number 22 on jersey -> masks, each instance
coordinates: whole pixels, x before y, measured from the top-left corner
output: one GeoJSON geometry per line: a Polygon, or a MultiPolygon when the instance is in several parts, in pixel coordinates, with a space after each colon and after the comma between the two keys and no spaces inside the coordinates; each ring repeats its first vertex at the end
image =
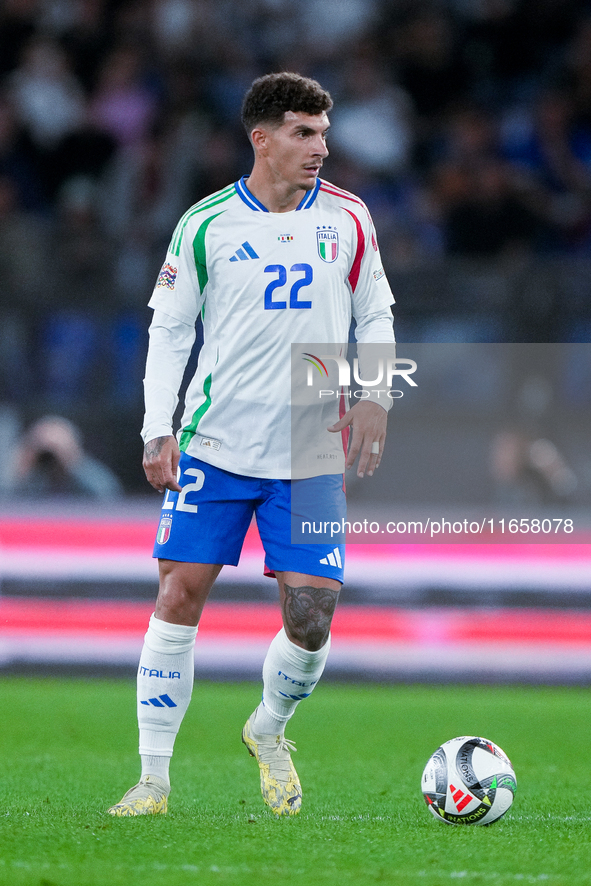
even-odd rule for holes
{"type": "MultiPolygon", "coordinates": [[[[313,306],[311,300],[300,300],[299,295],[302,288],[310,286],[313,280],[313,269],[308,263],[299,263],[291,266],[289,270],[289,278],[292,282],[289,292],[289,309],[309,309],[313,306]]],[[[288,305],[287,300],[282,300],[280,296],[284,294],[275,291],[282,289],[288,282],[288,272],[285,266],[278,264],[265,266],[264,273],[274,275],[266,287],[264,294],[264,310],[275,310],[286,309],[288,305]]]]}

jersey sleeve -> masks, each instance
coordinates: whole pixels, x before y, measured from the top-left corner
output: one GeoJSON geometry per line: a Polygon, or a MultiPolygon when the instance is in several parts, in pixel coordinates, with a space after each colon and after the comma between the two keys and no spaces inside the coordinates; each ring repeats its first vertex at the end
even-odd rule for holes
{"type": "Polygon", "coordinates": [[[149,305],[152,309],[160,311],[187,325],[194,325],[205,299],[195,253],[191,225],[187,224],[180,235],[175,232],[167,253],[165,261],[160,271],[149,305]]]}
{"type": "MultiPolygon", "coordinates": [[[[395,302],[383,268],[373,222],[368,211],[364,206],[361,212],[353,214],[356,228],[357,250],[349,277],[352,294],[353,314],[357,324],[355,334],[358,345],[358,354],[360,377],[369,379],[377,376],[379,363],[385,359],[395,359],[396,353],[391,305],[395,302]]],[[[393,403],[380,388],[368,387],[366,399],[377,403],[388,412],[392,407],[393,403]]]]}
{"type": "Polygon", "coordinates": [[[196,335],[194,324],[188,325],[156,309],[149,329],[149,343],[144,382],[145,404],[144,424],[141,432],[144,443],[161,436],[173,434],[172,420],[178,401],[178,394],[184,372],[196,335]]]}
{"type": "Polygon", "coordinates": [[[362,326],[369,317],[387,313],[394,300],[382,263],[373,222],[369,213],[365,207],[361,206],[349,211],[355,226],[356,249],[348,279],[352,294],[353,315],[358,325],[362,326]]]}

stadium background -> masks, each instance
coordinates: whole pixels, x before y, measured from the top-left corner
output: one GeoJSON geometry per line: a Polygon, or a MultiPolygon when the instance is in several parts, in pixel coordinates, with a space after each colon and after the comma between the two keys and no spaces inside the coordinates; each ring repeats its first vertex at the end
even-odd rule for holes
{"type": "MultiPolygon", "coordinates": [[[[591,674],[591,587],[588,536],[591,475],[589,436],[591,301],[591,5],[580,0],[454,0],[415,2],[367,0],[254,0],[248,4],[226,0],[6,0],[0,11],[0,432],[4,455],[0,469],[0,668],[5,672],[69,670],[133,674],[157,581],[150,548],[159,508],[141,473],[142,376],[149,311],[145,306],[173,228],[187,206],[250,170],[251,150],[238,122],[241,97],[255,75],[286,68],[319,78],[336,100],[325,176],[365,199],[376,222],[385,267],[397,299],[396,326],[402,354],[414,343],[444,346],[431,370],[430,394],[417,401],[400,432],[391,429],[389,454],[372,497],[386,515],[412,509],[539,508],[540,514],[576,518],[578,544],[352,545],[329,673],[343,678],[588,681],[591,674]],[[86,452],[111,471],[118,481],[92,461],[96,483],[72,497],[73,481],[55,477],[55,454],[42,453],[39,474],[18,476],[32,444],[26,428],[48,414],[66,418],[79,429],[86,452]],[[506,378],[507,354],[520,369],[506,378]],[[460,384],[445,384],[464,365],[460,384]],[[485,373],[473,371],[485,353],[485,373]]],[[[202,624],[196,667],[203,676],[255,677],[278,619],[274,584],[261,577],[259,543],[253,530],[240,569],[225,568],[202,624]]],[[[362,512],[367,489],[352,482],[351,501],[362,512]]]]}

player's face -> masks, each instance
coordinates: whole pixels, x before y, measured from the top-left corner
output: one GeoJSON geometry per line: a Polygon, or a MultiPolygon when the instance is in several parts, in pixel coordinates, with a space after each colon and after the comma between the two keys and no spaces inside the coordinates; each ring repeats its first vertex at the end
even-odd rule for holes
{"type": "Polygon", "coordinates": [[[310,190],[314,188],[324,159],[329,155],[326,145],[326,135],[330,124],[326,113],[310,115],[288,111],[285,115],[283,124],[277,128],[265,130],[265,151],[268,169],[276,183],[283,183],[294,190],[310,190]]]}

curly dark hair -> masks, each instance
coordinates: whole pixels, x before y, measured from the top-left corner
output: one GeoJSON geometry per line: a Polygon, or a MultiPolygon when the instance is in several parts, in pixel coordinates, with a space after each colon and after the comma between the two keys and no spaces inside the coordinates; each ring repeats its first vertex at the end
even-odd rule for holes
{"type": "Polygon", "coordinates": [[[249,137],[255,126],[264,123],[280,126],[283,122],[285,113],[289,111],[308,114],[314,116],[331,109],[333,104],[330,94],[316,81],[291,72],[283,72],[264,75],[253,82],[243,101],[241,119],[249,137]]]}

